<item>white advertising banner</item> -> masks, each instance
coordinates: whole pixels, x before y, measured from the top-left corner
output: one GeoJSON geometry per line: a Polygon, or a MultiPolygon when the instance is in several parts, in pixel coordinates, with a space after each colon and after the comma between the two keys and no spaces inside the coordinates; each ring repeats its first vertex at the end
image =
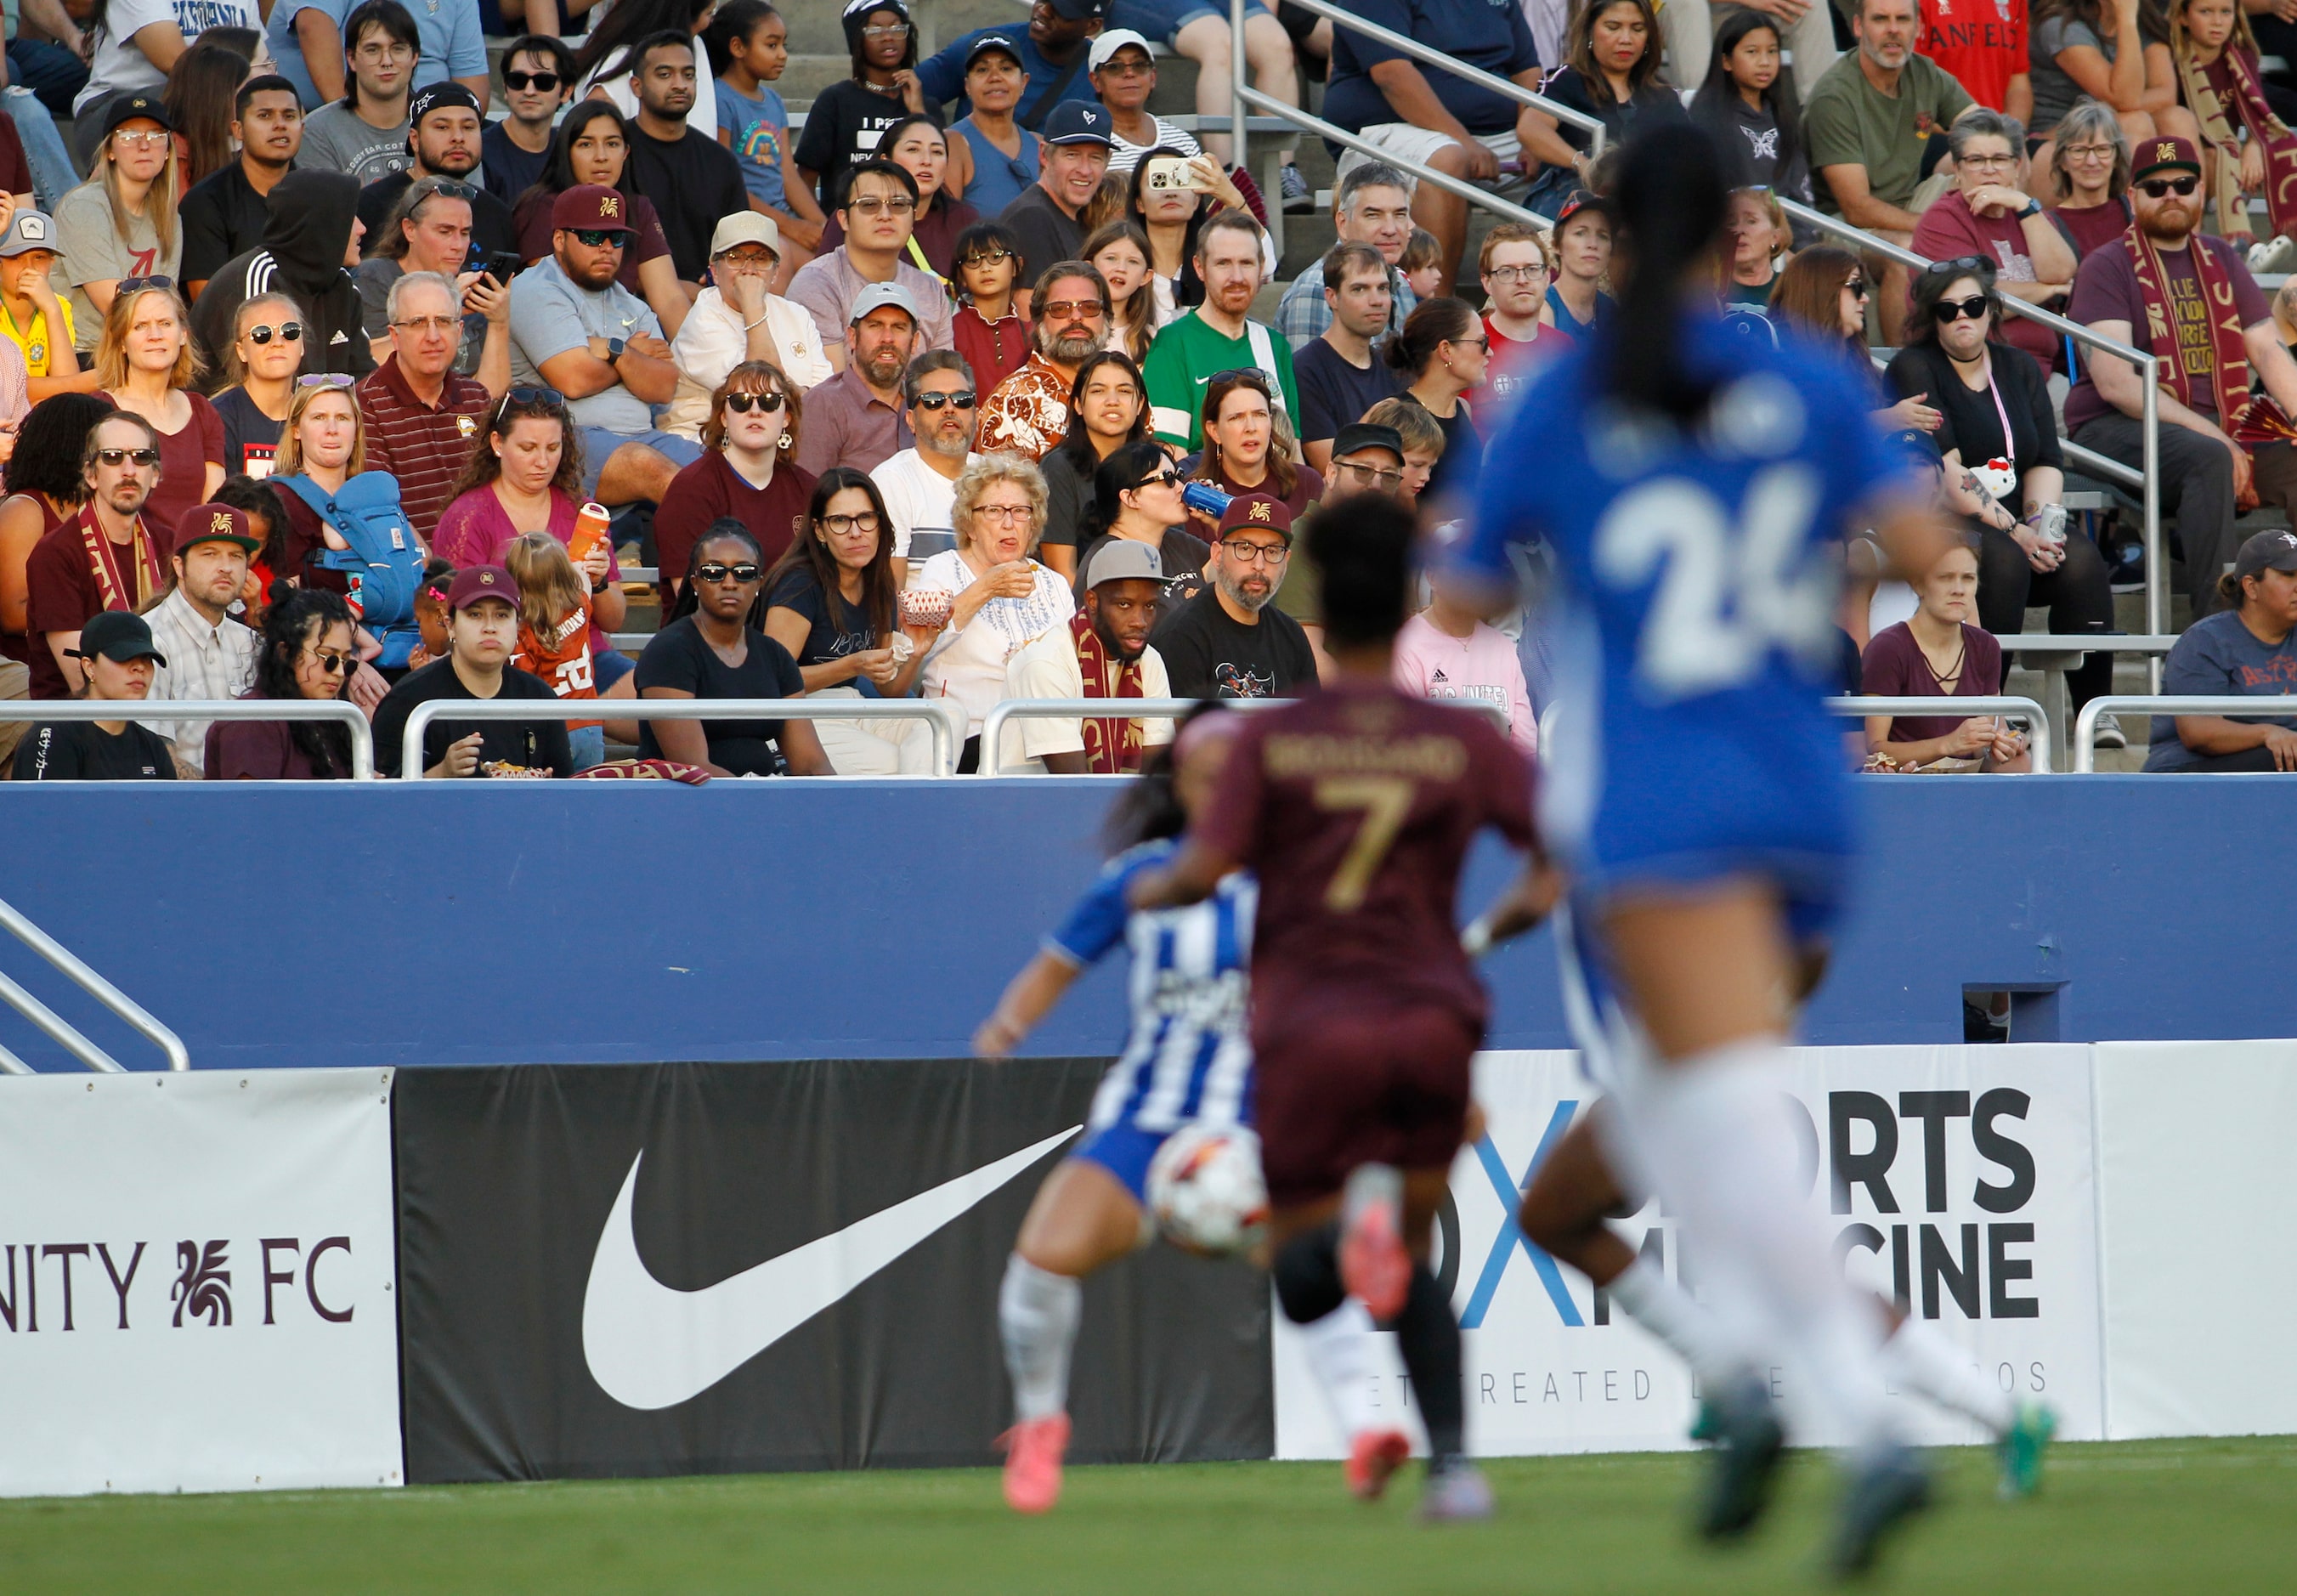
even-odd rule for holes
{"type": "MultiPolygon", "coordinates": [[[[1808,1180],[1852,1280],[1907,1303],[2004,1389],[2050,1403],[2066,1439],[2102,1437],[2097,1222],[2093,1177],[2089,1049],[2067,1045],[1799,1049],[1793,1052],[1791,1090],[1806,1114],[1808,1180]]],[[[1533,1248],[1512,1222],[1518,1195],[1539,1161],[1594,1096],[1570,1051],[1487,1053],[1478,1058],[1477,1093],[1488,1129],[1454,1165],[1442,1267],[1464,1329],[1470,1445],[1483,1456],[1683,1447],[1696,1404],[1689,1371],[1577,1274],[1533,1248]]],[[[1278,1457],[1337,1458],[1345,1450],[1280,1313],[1274,1344],[1278,1457]]],[[[1642,1251],[1679,1279],[1685,1262],[1677,1223],[1653,1202],[1621,1225],[1642,1251]]],[[[1928,1444],[1975,1441],[1977,1426],[1906,1394],[1909,1433],[1928,1444]]],[[[1404,1386],[1391,1345],[1380,1399],[1404,1406],[1404,1386]]],[[[1791,1403],[1799,1386],[1794,1370],[1769,1370],[1774,1389],[1791,1403]]],[[[1798,1438],[1821,1444],[1832,1438],[1806,1428],[1798,1438]]]]}
{"type": "Polygon", "coordinates": [[[22,1078],[0,1080],[0,1495],[235,1490],[401,1483],[390,1071],[316,1069],[22,1078]]]}

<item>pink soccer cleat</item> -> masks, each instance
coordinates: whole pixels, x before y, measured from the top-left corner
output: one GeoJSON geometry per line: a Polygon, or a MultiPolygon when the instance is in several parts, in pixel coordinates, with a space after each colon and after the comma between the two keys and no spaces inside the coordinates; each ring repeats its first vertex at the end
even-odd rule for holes
{"type": "Polygon", "coordinates": [[[1002,1477],[1006,1502],[1016,1511],[1029,1514],[1047,1513],[1057,1504],[1061,1492],[1063,1459],[1070,1434],[1070,1421],[1066,1413],[1056,1413],[1036,1419],[1019,1421],[998,1442],[1008,1452],[1002,1477]]]}
{"type": "Polygon", "coordinates": [[[1352,1172],[1346,1188],[1338,1262],[1341,1279],[1347,1291],[1363,1303],[1376,1324],[1387,1325],[1403,1312],[1411,1285],[1412,1264],[1402,1238],[1402,1181],[1399,1171],[1387,1165],[1365,1164],[1352,1172]]]}
{"type": "Polygon", "coordinates": [[[1354,1437],[1345,1468],[1345,1477],[1348,1490],[1355,1497],[1367,1502],[1378,1501],[1383,1494],[1388,1481],[1410,1456],[1410,1440],[1400,1429],[1374,1429],[1360,1432],[1354,1437]]]}

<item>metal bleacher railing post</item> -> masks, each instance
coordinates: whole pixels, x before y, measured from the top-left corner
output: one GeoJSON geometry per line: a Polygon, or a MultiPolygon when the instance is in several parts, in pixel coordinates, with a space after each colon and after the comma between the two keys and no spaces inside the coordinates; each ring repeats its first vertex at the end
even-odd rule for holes
{"type": "MultiPolygon", "coordinates": [[[[1077,698],[1006,700],[992,707],[984,718],[977,773],[987,777],[1003,775],[1001,737],[1008,724],[1015,719],[1177,719],[1197,706],[1198,700],[1180,698],[1110,700],[1077,698]]],[[[1503,736],[1511,730],[1511,721],[1507,707],[1483,700],[1437,700],[1441,703],[1478,712],[1492,720],[1503,736]]],[[[1281,697],[1223,701],[1225,708],[1242,711],[1271,710],[1298,701],[1281,697]]]]}
{"type": "Polygon", "coordinates": [[[2234,718],[2258,716],[2297,716],[2297,695],[2255,696],[2153,695],[2101,695],[2085,705],[2076,723],[2073,770],[2084,775],[2095,772],[2095,755],[2091,742],[2098,719],[2104,714],[2128,712],[2171,715],[2204,715],[2234,718]]]}
{"type": "Polygon", "coordinates": [[[709,720],[924,720],[931,728],[936,776],[955,775],[958,745],[963,737],[963,711],[947,699],[861,700],[858,699],[594,699],[589,700],[435,701],[417,705],[410,713],[401,743],[401,774],[424,771],[424,738],[432,722],[441,718],[460,721],[709,720]]]}
{"type": "Polygon", "coordinates": [[[1957,717],[1982,714],[2019,716],[2029,720],[2034,729],[2031,748],[2033,774],[2052,774],[2056,772],[2055,741],[2050,716],[2036,700],[2021,696],[2000,695],[1976,697],[1891,697],[1858,695],[1832,697],[1825,701],[1829,712],[1841,717],[1896,716],[1937,716],[1942,705],[1957,717]]]}
{"type": "Polygon", "coordinates": [[[44,700],[0,703],[0,722],[136,720],[144,722],[331,720],[343,724],[350,732],[354,779],[371,780],[375,774],[373,736],[366,716],[358,706],[346,701],[243,699],[226,700],[148,700],[139,701],[44,700]]]}
{"type": "MultiPolygon", "coordinates": [[[[191,1069],[187,1049],[181,1038],[10,904],[0,900],[0,925],[118,1017],[161,1048],[171,1073],[191,1069]]],[[[9,976],[0,973],[0,1000],[12,1007],[92,1071],[109,1074],[126,1073],[110,1054],[9,976]]],[[[0,1074],[28,1075],[36,1073],[12,1051],[0,1046],[0,1074]]]]}

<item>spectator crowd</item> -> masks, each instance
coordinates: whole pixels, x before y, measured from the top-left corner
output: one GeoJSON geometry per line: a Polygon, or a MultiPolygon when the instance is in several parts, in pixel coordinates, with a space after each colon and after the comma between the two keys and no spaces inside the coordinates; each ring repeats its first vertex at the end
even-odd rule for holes
{"type": "MultiPolygon", "coordinates": [[[[1224,13],[1147,0],[1039,0],[1024,24],[972,30],[927,55],[903,0],[849,0],[838,12],[852,70],[794,117],[779,95],[790,28],[766,0],[525,0],[515,39],[493,1],[24,0],[0,104],[0,695],[108,700],[342,699],[371,718],[386,774],[564,777],[605,766],[609,744],[712,776],[911,772],[929,768],[920,721],[617,720],[617,699],[946,697],[965,714],[964,767],[1126,771],[1172,732],[1157,716],[1015,720],[999,748],[979,745],[989,712],[1007,699],[1290,695],[1324,664],[1314,585],[1297,551],[1324,503],[1366,491],[1403,498],[1440,540],[1465,510],[1500,415],[1548,363],[1608,325],[1614,243],[1604,152],[1643,126],[1690,119],[1717,138],[1735,185],[1715,302],[1752,336],[1822,339],[1862,374],[1879,420],[1927,460],[1968,545],[1908,588],[1878,585],[1869,549],[1848,552],[1845,689],[1939,698],[1996,695],[2029,605],[2059,632],[2108,637],[2131,539],[2067,505],[2083,451],[2142,465],[2143,375],[2012,310],[2037,307],[2161,358],[2159,489],[2195,621],[2168,674],[2212,692],[2285,691],[2296,543],[2242,516],[2297,510],[2297,315],[2259,284],[2297,259],[2294,23],[2229,0],[1861,0],[1743,9],[1686,0],[1347,0],[1354,15],[1542,96],[1533,106],[1275,0],[1255,0],[1240,46],[1257,86],[1342,128],[1323,255],[1281,281],[1270,215],[1318,205],[1294,160],[1264,194],[1224,136],[1231,40],[1224,13]],[[417,703],[503,697],[597,701],[589,721],[432,721],[421,769],[399,772],[399,735],[417,703]],[[635,660],[618,649],[632,545],[652,558],[664,623],[635,660]],[[1196,130],[1149,110],[1161,57],[1198,63],[1196,130]],[[1936,264],[1825,243],[1782,202],[1808,205],[1936,264]],[[1541,218],[1470,230],[1468,201],[1420,172],[1490,188],[1541,218]]],[[[177,721],[146,707],[131,719],[0,727],[20,777],[342,777],[349,745],[335,722],[177,721]]],[[[1403,641],[1397,670],[1417,692],[1491,703],[1529,753],[1550,671],[1535,554],[1513,608],[1486,613],[1436,582],[1403,641]]],[[[1952,714],[1869,721],[1872,769],[2013,769],[2029,756],[2013,727],[1952,714]]],[[[2297,727],[2186,717],[2156,723],[2149,769],[2297,768],[2297,727]]],[[[2112,687],[2105,646],[2070,675],[2075,709],[2112,687]]]]}

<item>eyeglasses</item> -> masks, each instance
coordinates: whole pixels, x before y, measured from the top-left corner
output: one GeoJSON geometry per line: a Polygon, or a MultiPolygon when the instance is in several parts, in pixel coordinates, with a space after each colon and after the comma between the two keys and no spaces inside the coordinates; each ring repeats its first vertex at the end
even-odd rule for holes
{"type": "Polygon", "coordinates": [[[1957,301],[1941,300],[1936,304],[1934,313],[1936,320],[1942,325],[1964,317],[1973,321],[1982,320],[1988,313],[1990,306],[1987,297],[1980,295],[1957,301]]]}
{"type": "Polygon", "coordinates": [[[555,92],[562,80],[555,71],[531,72],[506,70],[502,74],[506,87],[516,91],[535,90],[544,92],[555,92]]]}
{"type": "Polygon", "coordinates": [[[617,229],[574,229],[570,231],[579,243],[589,248],[623,248],[627,235],[617,229]]]}
{"type": "Polygon", "coordinates": [[[151,291],[172,291],[176,285],[171,276],[160,275],[131,276],[119,280],[115,285],[115,296],[151,291]]]}
{"type": "Polygon", "coordinates": [[[961,410],[969,410],[975,408],[977,396],[974,391],[960,391],[948,392],[926,392],[918,394],[912,402],[916,407],[929,412],[936,412],[945,407],[961,410]]]}
{"type": "Polygon", "coordinates": [[[156,147],[168,142],[171,136],[166,130],[136,130],[121,129],[114,132],[111,137],[114,144],[144,148],[156,147]]]}
{"type": "Polygon", "coordinates": [[[2015,155],[2006,152],[1999,154],[1982,155],[1979,154],[1965,154],[1958,159],[1958,167],[1966,169],[1978,168],[1992,169],[2013,166],[2016,160],[2015,155]]]}
{"type": "Polygon", "coordinates": [[[2191,196],[2199,186],[2199,178],[2190,174],[2172,179],[2149,178],[2135,185],[2149,199],[2159,200],[2173,193],[2180,197],[2191,196]]]}
{"type": "Polygon", "coordinates": [[[1262,544],[1245,539],[1223,539],[1222,547],[1228,555],[1239,562],[1272,566],[1283,564],[1288,557],[1290,551],[1288,546],[1279,544],[1262,544]]]}
{"type": "Polygon", "coordinates": [[[1107,313],[1103,302],[1097,300],[1050,300],[1041,308],[1041,319],[1056,320],[1098,320],[1107,313]]]}
{"type": "Polygon", "coordinates": [[[959,263],[961,267],[967,267],[992,265],[1017,258],[1013,251],[1002,249],[995,249],[973,254],[962,259],[959,263]]]}
{"type": "Polygon", "coordinates": [[[741,584],[753,583],[761,580],[762,571],[757,564],[747,562],[733,564],[715,561],[704,563],[696,568],[695,576],[698,581],[715,585],[731,581],[741,584]]]}
{"type": "Polygon", "coordinates": [[[844,536],[858,531],[874,535],[880,528],[880,518],[874,511],[852,514],[833,514],[823,516],[819,523],[833,535],[844,536]]]}
{"type": "Polygon", "coordinates": [[[359,45],[353,53],[355,58],[368,62],[414,59],[417,53],[416,46],[394,41],[381,41],[370,40],[359,45]]]}
{"type": "Polygon", "coordinates": [[[250,327],[244,335],[250,341],[259,346],[267,345],[276,339],[285,343],[298,343],[302,340],[304,329],[300,322],[289,321],[277,325],[261,325],[250,327]]]}
{"type": "Polygon", "coordinates": [[[737,414],[749,414],[753,408],[763,414],[770,414],[783,407],[785,400],[784,395],[778,391],[762,393],[729,393],[726,399],[726,407],[737,414]]]}
{"type": "Polygon", "coordinates": [[[103,465],[115,468],[130,462],[139,466],[154,466],[159,465],[161,457],[159,449],[148,447],[132,449],[108,446],[95,451],[95,457],[103,465]]]}
{"type": "Polygon", "coordinates": [[[431,317],[405,319],[391,323],[395,327],[422,333],[445,334],[459,332],[461,325],[459,318],[449,317],[431,317]]]}
{"type": "Polygon", "coordinates": [[[1333,464],[1340,470],[1350,473],[1357,487],[1387,491],[1401,486],[1404,473],[1399,470],[1346,461],[1337,461],[1333,464]]]}
{"type": "Polygon", "coordinates": [[[1548,275],[1548,267],[1543,262],[1507,267],[1494,267],[1485,275],[1494,281],[1503,283],[1523,283],[1548,275]]]}
{"type": "Polygon", "coordinates": [[[847,201],[846,208],[858,217],[871,218],[883,214],[896,216],[907,215],[915,210],[916,202],[906,195],[897,195],[888,198],[869,196],[847,201]]]}
{"type": "Polygon", "coordinates": [[[334,373],[304,374],[297,379],[297,387],[327,389],[335,388],[350,389],[354,384],[354,379],[345,374],[334,373]]]}
{"type": "Polygon", "coordinates": [[[1490,345],[1490,339],[1486,336],[1447,340],[1444,341],[1461,346],[1467,346],[1470,345],[1481,348],[1488,351],[1490,345]]]}
{"type": "Polygon", "coordinates": [[[712,258],[712,265],[723,264],[733,267],[763,271],[778,266],[778,258],[772,252],[761,249],[753,249],[741,252],[729,251],[712,258]]]}
{"type": "Polygon", "coordinates": [[[976,505],[972,512],[973,517],[1007,525],[1024,523],[1031,517],[1032,511],[1029,506],[976,505]]]}
{"type": "Polygon", "coordinates": [[[905,37],[910,31],[908,24],[879,25],[864,27],[861,30],[863,37],[870,39],[884,39],[905,37]]]}
{"type": "Polygon", "coordinates": [[[358,662],[355,654],[346,652],[334,652],[314,648],[308,651],[309,654],[323,671],[330,676],[338,675],[347,676],[356,670],[358,662]]]}
{"type": "Polygon", "coordinates": [[[2112,144],[2095,144],[2060,146],[2059,154],[2070,161],[2112,161],[2118,152],[2118,147],[2112,144]]]}

